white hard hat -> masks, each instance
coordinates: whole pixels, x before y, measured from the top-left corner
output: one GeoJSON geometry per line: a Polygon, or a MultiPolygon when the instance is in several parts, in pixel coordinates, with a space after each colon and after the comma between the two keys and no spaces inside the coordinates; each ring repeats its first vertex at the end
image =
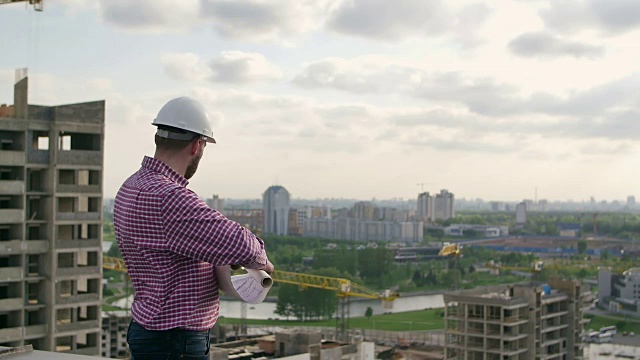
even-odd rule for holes
{"type": "Polygon", "coordinates": [[[213,136],[212,125],[205,108],[200,102],[188,97],[181,97],[170,100],[162,107],[152,123],[154,125],[162,127],[157,130],[156,135],[166,138],[178,140],[190,140],[194,138],[195,134],[205,137],[207,142],[215,143],[213,136]],[[186,133],[174,132],[163,127],[167,127],[188,131],[186,133]]]}

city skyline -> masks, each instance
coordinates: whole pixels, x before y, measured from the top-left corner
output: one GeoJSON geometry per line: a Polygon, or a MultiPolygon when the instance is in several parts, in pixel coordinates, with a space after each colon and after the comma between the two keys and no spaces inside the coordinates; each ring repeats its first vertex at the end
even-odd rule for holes
{"type": "Polygon", "coordinates": [[[215,122],[214,133],[219,144],[209,146],[189,187],[204,197],[217,193],[226,198],[256,198],[269,184],[284,184],[295,198],[414,198],[422,191],[452,190],[457,198],[514,201],[537,198],[555,201],[601,199],[622,201],[635,194],[640,148],[637,144],[640,95],[631,90],[640,86],[640,50],[630,44],[640,43],[640,19],[626,15],[640,12],[640,2],[591,0],[547,1],[442,1],[322,0],[314,2],[262,1],[253,0],[118,1],[46,0],[43,13],[23,5],[0,6],[0,21],[5,25],[3,57],[0,61],[0,103],[12,104],[15,69],[29,67],[31,104],[52,105],[106,99],[104,197],[112,198],[124,180],[139,168],[143,155],[154,155],[152,118],[169,98],[191,95],[206,104],[215,122]]]}

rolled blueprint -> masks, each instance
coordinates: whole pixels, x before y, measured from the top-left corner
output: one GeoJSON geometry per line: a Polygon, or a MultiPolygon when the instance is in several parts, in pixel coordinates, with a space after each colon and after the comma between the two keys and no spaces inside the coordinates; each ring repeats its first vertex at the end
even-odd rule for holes
{"type": "Polygon", "coordinates": [[[217,278],[219,289],[230,295],[250,304],[257,304],[262,302],[268,293],[273,283],[273,279],[263,270],[246,269],[247,273],[240,275],[235,275],[231,276],[231,270],[230,266],[215,266],[215,274],[217,278]]]}

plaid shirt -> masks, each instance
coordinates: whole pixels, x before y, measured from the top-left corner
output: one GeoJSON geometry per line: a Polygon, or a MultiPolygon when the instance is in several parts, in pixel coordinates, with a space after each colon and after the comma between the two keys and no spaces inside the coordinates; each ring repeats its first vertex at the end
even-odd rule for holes
{"type": "Polygon", "coordinates": [[[148,330],[165,330],[175,328],[200,331],[208,330],[216,323],[219,313],[219,296],[217,280],[214,274],[214,266],[240,264],[247,268],[262,268],[268,263],[263,241],[248,230],[208,206],[192,191],[186,188],[188,181],[164,163],[154,158],[144,157],[141,169],[126,180],[116,196],[114,212],[114,224],[117,241],[136,292],[134,301],[131,308],[133,319],[148,330]]]}

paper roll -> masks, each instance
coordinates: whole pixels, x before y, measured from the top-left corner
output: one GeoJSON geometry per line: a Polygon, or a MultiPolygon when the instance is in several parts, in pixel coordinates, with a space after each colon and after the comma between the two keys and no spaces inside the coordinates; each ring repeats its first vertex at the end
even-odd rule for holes
{"type": "Polygon", "coordinates": [[[231,266],[217,266],[214,271],[218,281],[219,289],[228,294],[250,304],[257,304],[262,302],[266,296],[273,283],[273,279],[263,270],[246,269],[246,274],[231,276],[231,266]]]}

